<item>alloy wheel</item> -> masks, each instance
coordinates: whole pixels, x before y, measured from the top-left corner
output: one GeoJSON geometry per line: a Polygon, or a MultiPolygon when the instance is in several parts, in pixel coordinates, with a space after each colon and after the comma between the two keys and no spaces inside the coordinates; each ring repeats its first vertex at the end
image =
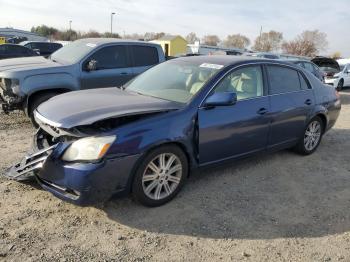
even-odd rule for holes
{"type": "Polygon", "coordinates": [[[157,156],[150,161],[146,167],[143,174],[142,179],[142,185],[145,195],[151,199],[156,200],[161,200],[171,195],[176,189],[179,185],[183,174],[182,173],[183,168],[180,160],[175,154],[171,153],[162,153],[157,156]]]}
{"type": "Polygon", "coordinates": [[[319,142],[321,137],[322,129],[321,125],[319,121],[312,121],[307,128],[304,137],[304,145],[306,150],[310,151],[314,150],[317,146],[319,142]]]}

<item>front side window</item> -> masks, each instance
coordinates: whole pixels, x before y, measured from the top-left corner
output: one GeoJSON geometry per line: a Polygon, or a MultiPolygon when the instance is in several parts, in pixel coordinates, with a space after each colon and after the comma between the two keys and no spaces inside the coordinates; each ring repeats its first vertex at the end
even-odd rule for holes
{"type": "Polygon", "coordinates": [[[97,62],[97,70],[109,69],[120,68],[124,68],[128,67],[127,58],[127,53],[126,46],[118,45],[114,46],[111,46],[105,47],[99,50],[91,56],[88,60],[88,61],[92,60],[96,60],[97,62]]]}
{"type": "Polygon", "coordinates": [[[270,84],[269,95],[287,93],[291,92],[300,91],[300,84],[298,72],[296,70],[285,67],[272,65],[268,65],[270,66],[267,66],[268,70],[268,76],[270,84]]]}
{"type": "Polygon", "coordinates": [[[214,92],[235,92],[237,95],[237,100],[240,100],[252,98],[259,97],[263,95],[263,80],[261,66],[249,66],[234,71],[226,76],[217,86],[214,92]]]}
{"type": "Polygon", "coordinates": [[[151,66],[159,63],[158,52],[156,48],[155,47],[143,46],[131,46],[132,54],[133,52],[134,62],[134,67],[151,66]]]}

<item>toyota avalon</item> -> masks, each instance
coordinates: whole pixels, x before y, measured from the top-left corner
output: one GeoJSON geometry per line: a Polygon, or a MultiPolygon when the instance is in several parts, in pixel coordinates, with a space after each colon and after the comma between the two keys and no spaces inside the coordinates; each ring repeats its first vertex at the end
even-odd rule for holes
{"type": "Polygon", "coordinates": [[[295,65],[281,61],[255,58],[224,56],[201,56],[174,59],[153,67],[130,82],[121,89],[116,88],[96,89],[73,92],[57,96],[39,106],[35,113],[35,119],[40,127],[34,139],[35,150],[6,172],[8,178],[22,180],[33,176],[42,187],[61,199],[80,205],[88,205],[107,200],[113,195],[132,194],[135,200],[147,206],[159,206],[173,199],[182,187],[192,170],[219,162],[230,161],[250,155],[290,148],[303,155],[309,155],[317,149],[324,134],[335,124],[341,108],[339,97],[335,89],[323,84],[312,74],[295,65]]]}

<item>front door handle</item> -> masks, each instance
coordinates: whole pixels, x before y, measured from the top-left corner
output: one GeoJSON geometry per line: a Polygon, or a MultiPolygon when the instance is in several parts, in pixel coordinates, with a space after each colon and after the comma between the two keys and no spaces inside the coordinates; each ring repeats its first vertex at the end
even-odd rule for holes
{"type": "Polygon", "coordinates": [[[120,75],[128,75],[128,73],[127,72],[124,72],[120,73],[120,75]]]}
{"type": "Polygon", "coordinates": [[[305,102],[306,105],[312,105],[312,100],[311,99],[307,99],[305,102]]]}
{"type": "Polygon", "coordinates": [[[260,108],[257,112],[257,114],[263,115],[267,113],[269,111],[265,108],[260,108]]]}

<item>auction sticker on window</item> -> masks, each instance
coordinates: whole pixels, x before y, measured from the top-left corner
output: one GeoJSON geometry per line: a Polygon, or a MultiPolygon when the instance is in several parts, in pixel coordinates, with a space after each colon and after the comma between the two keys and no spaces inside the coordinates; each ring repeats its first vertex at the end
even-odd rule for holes
{"type": "Polygon", "coordinates": [[[201,68],[205,68],[218,69],[222,69],[224,66],[225,65],[213,64],[208,63],[204,63],[200,65],[201,68]]]}
{"type": "Polygon", "coordinates": [[[91,43],[87,43],[86,46],[93,48],[96,47],[96,44],[91,43]]]}

